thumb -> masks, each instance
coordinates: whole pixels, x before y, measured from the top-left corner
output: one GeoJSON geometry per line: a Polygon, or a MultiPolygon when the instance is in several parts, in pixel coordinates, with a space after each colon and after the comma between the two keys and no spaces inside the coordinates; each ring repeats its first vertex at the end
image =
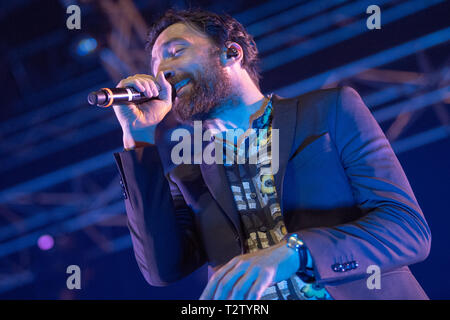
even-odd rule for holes
{"type": "Polygon", "coordinates": [[[169,82],[165,79],[164,73],[161,71],[157,73],[156,81],[159,85],[161,89],[159,93],[159,99],[165,101],[169,103],[172,103],[172,87],[169,82]]]}

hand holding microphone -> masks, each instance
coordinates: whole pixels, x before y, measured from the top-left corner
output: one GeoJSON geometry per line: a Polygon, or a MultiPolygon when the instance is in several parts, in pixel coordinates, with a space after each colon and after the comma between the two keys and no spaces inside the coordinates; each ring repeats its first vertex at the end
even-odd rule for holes
{"type": "Polygon", "coordinates": [[[116,95],[120,98],[112,102],[112,106],[122,128],[123,132],[123,142],[126,149],[135,147],[137,142],[149,143],[153,143],[153,131],[156,126],[172,108],[172,86],[165,78],[162,71],[157,74],[156,79],[152,76],[144,74],[137,74],[121,80],[115,88],[124,88],[126,93],[123,92],[116,95]],[[127,102],[117,103],[117,100],[127,102]],[[134,99],[128,99],[134,96],[134,99]],[[130,95],[128,91],[132,91],[130,95]],[[128,88],[133,90],[126,90],[128,88]]]}
{"type": "MultiPolygon", "coordinates": [[[[159,99],[159,91],[162,91],[159,85],[156,81],[155,83],[158,89],[158,96],[147,97],[145,91],[141,92],[129,86],[125,87],[107,88],[103,88],[97,91],[91,92],[88,96],[88,103],[93,106],[97,106],[103,108],[108,108],[114,104],[131,103],[140,104],[147,101],[151,99],[159,99]]],[[[176,91],[172,89],[172,102],[176,96],[176,91]]]]}
{"type": "Polygon", "coordinates": [[[103,88],[97,91],[91,92],[88,96],[88,103],[93,106],[97,106],[103,108],[108,108],[114,104],[129,103],[131,102],[136,104],[140,104],[149,100],[158,97],[149,98],[145,96],[144,92],[140,92],[132,87],[127,87],[123,88],[103,88]]]}

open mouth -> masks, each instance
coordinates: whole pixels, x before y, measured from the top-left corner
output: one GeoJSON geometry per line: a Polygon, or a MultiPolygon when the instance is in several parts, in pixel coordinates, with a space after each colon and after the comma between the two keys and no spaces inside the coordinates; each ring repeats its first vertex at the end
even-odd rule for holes
{"type": "Polygon", "coordinates": [[[190,81],[191,80],[187,78],[185,79],[184,79],[174,85],[176,92],[177,92],[183,87],[187,85],[190,81]]]}

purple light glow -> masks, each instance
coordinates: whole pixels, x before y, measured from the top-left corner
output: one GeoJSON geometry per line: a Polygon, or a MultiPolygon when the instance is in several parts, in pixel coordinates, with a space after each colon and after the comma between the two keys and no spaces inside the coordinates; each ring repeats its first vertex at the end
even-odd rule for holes
{"type": "Polygon", "coordinates": [[[42,235],[38,240],[38,247],[42,250],[48,250],[54,247],[54,240],[52,236],[48,235],[42,235]]]}

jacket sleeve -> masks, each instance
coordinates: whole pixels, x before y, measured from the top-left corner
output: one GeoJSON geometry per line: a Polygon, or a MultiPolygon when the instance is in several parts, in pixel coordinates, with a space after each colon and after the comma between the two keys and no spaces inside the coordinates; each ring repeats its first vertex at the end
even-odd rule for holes
{"type": "Polygon", "coordinates": [[[366,276],[367,266],[377,265],[383,272],[424,260],[428,256],[431,243],[431,233],[423,214],[417,202],[401,166],[380,127],[356,91],[349,87],[344,87],[338,92],[336,105],[328,112],[328,125],[330,134],[335,144],[352,190],[357,205],[365,213],[361,218],[352,222],[331,227],[306,229],[298,232],[309,250],[314,262],[317,283],[327,283],[339,280],[350,280],[366,276]],[[358,268],[344,272],[335,271],[337,265],[353,261],[357,262],[358,268]]]}
{"type": "Polygon", "coordinates": [[[156,144],[150,146],[133,150],[116,153],[115,157],[126,193],[125,205],[127,214],[128,224],[131,235],[135,256],[139,267],[146,281],[153,286],[165,286],[187,276],[205,263],[205,255],[197,235],[192,211],[186,204],[176,184],[170,181],[165,175],[156,144]]]}

